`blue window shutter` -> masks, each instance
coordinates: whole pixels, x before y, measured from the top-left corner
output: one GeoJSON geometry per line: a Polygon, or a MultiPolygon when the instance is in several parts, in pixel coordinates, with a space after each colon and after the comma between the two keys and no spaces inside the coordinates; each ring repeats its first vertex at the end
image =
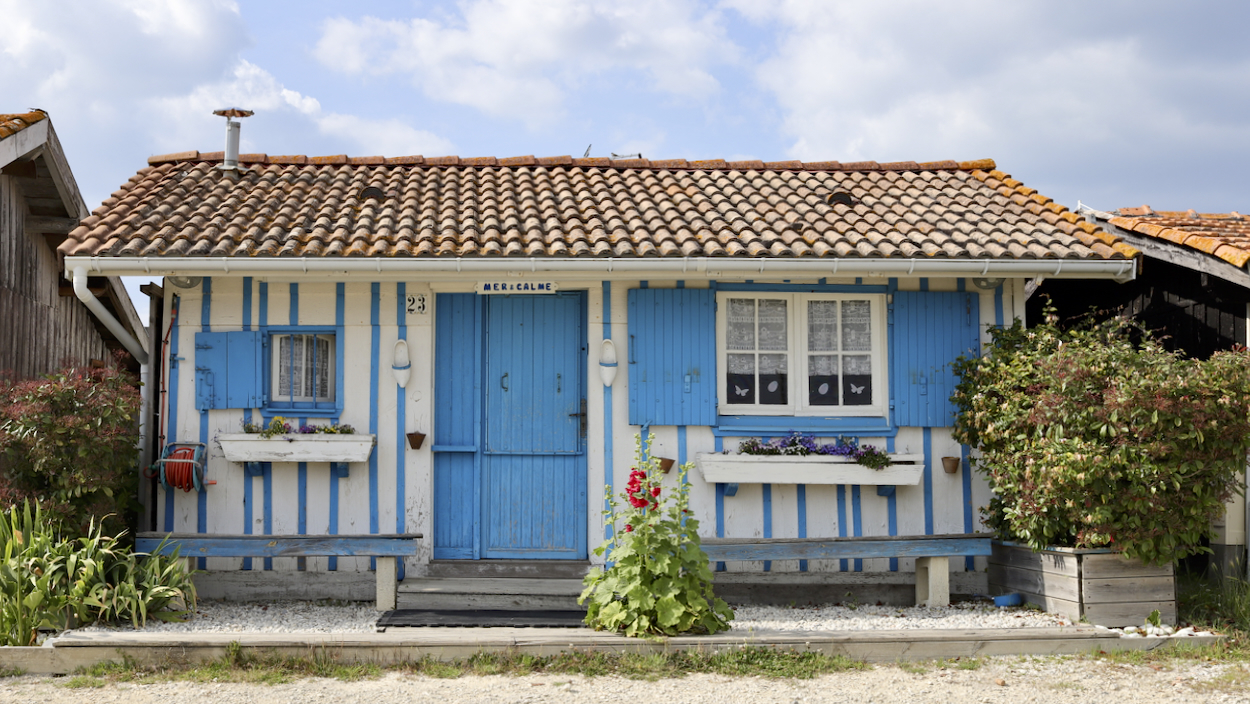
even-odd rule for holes
{"type": "Polygon", "coordinates": [[[200,410],[232,408],[251,408],[261,406],[260,390],[261,368],[261,339],[259,331],[238,331],[234,332],[202,332],[195,335],[196,408],[200,410]]]}
{"type": "Polygon", "coordinates": [[[226,333],[214,332],[203,332],[195,334],[195,406],[197,410],[225,408],[225,385],[228,378],[228,358],[226,333]]]}
{"type": "Polygon", "coordinates": [[[979,295],[967,292],[942,292],[898,291],[893,296],[894,343],[891,352],[891,392],[894,398],[894,422],[897,427],[947,427],[953,425],[956,410],[949,400],[957,380],[950,365],[959,356],[965,354],[979,354],[979,295]]]}
{"type": "Polygon", "coordinates": [[[227,379],[225,408],[257,408],[264,405],[261,393],[263,362],[261,351],[261,333],[257,331],[226,332],[229,375],[227,379]]]}
{"type": "Polygon", "coordinates": [[[715,292],[710,289],[631,289],[628,293],[628,325],[629,423],[636,425],[696,425],[708,426],[716,424],[716,363],[715,292]]]}

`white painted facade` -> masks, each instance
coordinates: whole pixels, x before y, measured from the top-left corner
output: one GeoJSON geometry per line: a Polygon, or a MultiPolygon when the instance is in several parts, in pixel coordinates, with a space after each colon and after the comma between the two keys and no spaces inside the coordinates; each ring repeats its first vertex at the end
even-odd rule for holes
{"type": "MultiPolygon", "coordinates": [[[[214,276],[207,306],[202,290],[167,287],[162,336],[169,327],[173,296],[178,296],[178,320],[173,332],[181,361],[169,373],[168,396],[176,416],[176,427],[166,431],[166,442],[208,440],[207,479],[217,482],[206,490],[204,524],[207,534],[265,533],[264,479],[245,476],[243,464],[226,460],[216,436],[242,432],[245,410],[195,410],[195,333],[241,330],[247,317],[254,329],[264,317],[272,325],[336,325],[336,283],[323,277],[298,281],[267,279],[267,310],[262,312],[261,279],[251,279],[250,314],[245,314],[243,276],[214,276]],[[253,499],[251,531],[245,531],[244,489],[249,482],[253,499]],[[291,283],[298,283],[298,317],[291,321],[291,283]]],[[[380,282],[376,447],[379,533],[424,533],[420,554],[406,563],[406,574],[421,577],[432,555],[433,515],[433,369],[436,293],[473,291],[473,283],[404,281],[406,293],[426,295],[426,313],[406,314],[406,334],[412,366],[407,388],[399,388],[391,370],[401,305],[395,280],[380,282]],[[403,434],[422,431],[430,438],[422,449],[408,449],[403,434]],[[397,507],[397,477],[402,475],[405,502],[397,507]],[[398,404],[403,404],[405,426],[397,427],[398,404]]],[[[604,391],[598,365],[603,335],[603,285],[554,277],[560,291],[588,291],[587,360],[588,545],[592,550],[603,541],[604,456],[606,435],[611,433],[614,485],[622,488],[634,463],[634,437],[641,429],[629,424],[629,364],[620,364],[612,389],[612,428],[604,428],[604,391]]],[[[344,283],[344,398],[340,422],[369,432],[372,340],[371,283],[351,280],[344,283]]],[[[887,500],[870,487],[841,489],[848,525],[839,527],[839,486],[811,485],[806,487],[806,536],[888,535],[887,500]]],[[[799,537],[797,485],[772,485],[768,509],[762,484],[741,484],[735,496],[723,498],[724,537],[765,536],[765,510],[771,510],[771,537],[799,537]]],[[[965,533],[966,504],[962,473],[941,472],[940,458],[962,452],[945,427],[932,430],[933,533],[965,533]]],[[[339,534],[369,534],[371,509],[368,463],[352,463],[349,475],[339,481],[339,534]]],[[[295,463],[273,463],[270,501],[272,534],[299,534],[300,503],[299,470],[295,463]]],[[[988,341],[988,328],[1024,316],[1024,279],[1007,279],[1000,292],[979,290],[982,342],[988,341]]],[[[304,502],[307,534],[326,534],[330,529],[330,466],[325,463],[307,463],[304,502]]],[[[155,509],[157,529],[194,534],[201,523],[197,493],[160,490],[155,509]]],[[[718,450],[710,427],[688,427],[683,449],[676,426],[654,426],[653,454],[693,461],[696,454],[718,450]]],[[[627,338],[627,291],[646,279],[650,288],[675,287],[676,281],[643,277],[611,281],[611,336],[620,350],[627,338]]],[[[897,486],[897,535],[924,535],[924,486],[897,486]]],[[[717,516],[716,488],[691,471],[691,505],[703,536],[716,536],[717,516]]],[[[902,427],[894,441],[894,453],[923,454],[923,429],[902,427]]],[[[979,507],[987,504],[991,493],[983,478],[972,477],[971,508],[975,526],[980,527],[979,507]]],[[[207,570],[240,570],[242,559],[208,558],[207,570]]],[[[928,278],[929,291],[955,291],[960,284],[956,278],[928,278]]],[[[369,570],[369,558],[339,558],[337,570],[369,570]]],[[[839,560],[810,561],[808,571],[840,571],[839,560]]],[[[862,571],[888,571],[889,559],[862,560],[862,571]]],[[[728,571],[760,572],[763,563],[727,563],[728,571]]],[[[898,278],[898,290],[921,290],[921,278],[898,278]]],[[[326,571],[328,558],[306,558],[307,571],[326,571]]],[[[798,561],[773,561],[771,571],[798,571],[798,561]]],[[[273,570],[297,570],[294,558],[273,559],[273,570]]],[[[723,438],[723,449],[734,450],[740,438],[723,438]]],[[[901,559],[897,569],[912,572],[914,560],[901,559]]],[[[860,437],[861,441],[885,447],[885,438],[860,437]]],[[[964,570],[964,558],[952,558],[952,570],[964,570]]],[[[690,288],[707,287],[707,281],[686,281],[690,288]]],[[[976,558],[976,570],[984,569],[984,558],[976,558]]],[[[856,283],[853,277],[826,283],[856,283]]],[[[675,471],[663,480],[671,486],[675,471]]]]}

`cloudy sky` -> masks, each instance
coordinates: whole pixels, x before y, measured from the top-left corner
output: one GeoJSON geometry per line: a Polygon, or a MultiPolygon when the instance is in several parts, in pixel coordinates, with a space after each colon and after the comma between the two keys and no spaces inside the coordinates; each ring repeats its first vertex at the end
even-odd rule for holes
{"type": "Polygon", "coordinates": [[[184,0],[0,0],[0,111],[49,110],[87,204],[92,209],[156,153],[221,150],[225,122],[210,111],[234,105],[257,112],[243,123],[243,151],[277,154],[535,156],[642,153],[647,158],[879,161],[994,158],[1000,168],[1071,208],[1080,201],[1102,209],[1148,204],[1157,209],[1250,210],[1250,43],[1243,40],[1250,4],[1239,2],[896,1],[496,0],[363,2],[184,0]]]}

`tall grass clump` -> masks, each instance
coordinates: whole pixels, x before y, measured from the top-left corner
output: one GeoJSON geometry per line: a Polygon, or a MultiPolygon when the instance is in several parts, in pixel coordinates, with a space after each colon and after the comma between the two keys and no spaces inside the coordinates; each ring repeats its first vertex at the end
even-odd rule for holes
{"type": "Polygon", "coordinates": [[[0,645],[36,645],[40,631],[61,631],[75,622],[129,622],[138,629],[150,619],[173,620],[184,618],[194,606],[197,593],[183,562],[177,555],[167,556],[139,554],[119,543],[119,536],[104,535],[98,525],[91,521],[84,537],[65,538],[38,506],[27,501],[0,514],[0,645]]]}

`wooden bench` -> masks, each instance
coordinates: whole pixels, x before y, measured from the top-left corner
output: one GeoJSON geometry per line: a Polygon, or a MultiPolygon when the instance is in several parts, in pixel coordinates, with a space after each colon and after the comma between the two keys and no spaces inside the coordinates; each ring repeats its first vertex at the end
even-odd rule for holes
{"type": "Polygon", "coordinates": [[[991,534],[948,534],[941,535],[897,537],[893,536],[809,539],[705,538],[701,540],[703,550],[712,562],[735,561],[896,558],[916,558],[916,604],[922,606],[945,606],[950,604],[949,569],[948,558],[955,556],[989,556],[991,552],[991,534]]]}
{"type": "Polygon", "coordinates": [[[341,557],[376,557],[376,608],[380,611],[395,610],[397,602],[397,558],[416,555],[422,534],[318,535],[220,535],[165,533],[139,533],[136,540],[136,551],[150,554],[157,550],[163,540],[169,538],[160,552],[168,556],[178,549],[181,557],[251,557],[255,558],[328,556],[341,557]]]}

